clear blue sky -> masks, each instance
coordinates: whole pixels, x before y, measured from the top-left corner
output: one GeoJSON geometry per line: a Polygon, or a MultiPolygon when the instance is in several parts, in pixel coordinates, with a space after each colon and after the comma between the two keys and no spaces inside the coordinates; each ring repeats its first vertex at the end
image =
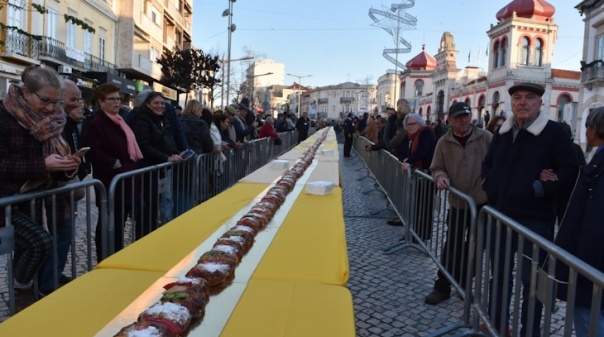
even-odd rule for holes
{"type": "MultiPolygon", "coordinates": [[[[304,86],[325,86],[349,81],[363,83],[369,78],[371,83],[376,83],[379,76],[395,67],[382,56],[383,48],[394,48],[394,40],[385,31],[372,25],[372,21],[368,14],[370,8],[382,9],[400,1],[360,0],[308,0],[304,1],[238,0],[234,3],[233,22],[238,27],[232,35],[231,58],[245,57],[245,50],[251,50],[260,58],[268,58],[285,65],[285,72],[300,75],[313,74],[302,80],[304,86]]],[[[414,7],[408,9],[406,13],[416,16],[418,21],[415,29],[402,31],[402,36],[412,44],[412,52],[400,56],[403,64],[421,51],[422,44],[426,43],[426,51],[432,55],[436,54],[442,33],[446,31],[453,33],[458,54],[457,65],[462,68],[468,65],[468,53],[472,55],[472,64],[487,68],[485,51],[488,41],[486,31],[496,22],[495,13],[512,0],[416,0],[414,7]],[[480,49],[480,63],[477,55],[480,49]]],[[[579,0],[548,0],[557,9],[554,18],[559,28],[557,41],[554,48],[553,68],[579,70],[582,51],[584,22],[575,7],[579,0]]],[[[228,0],[194,0],[194,13],[193,42],[196,47],[213,54],[226,55],[228,36],[227,32],[228,18],[220,16],[228,6],[228,0]]],[[[285,76],[285,84],[292,84],[297,78],[285,76]]]]}

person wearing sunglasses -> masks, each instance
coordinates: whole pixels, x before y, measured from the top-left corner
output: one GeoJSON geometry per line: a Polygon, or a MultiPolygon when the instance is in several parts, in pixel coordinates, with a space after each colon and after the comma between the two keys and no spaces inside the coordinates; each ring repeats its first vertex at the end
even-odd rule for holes
{"type": "MultiPolygon", "coordinates": [[[[4,99],[0,104],[0,197],[12,196],[19,193],[53,187],[60,181],[66,181],[75,175],[81,159],[71,155],[69,146],[62,137],[61,133],[66,122],[65,115],[60,105],[63,97],[64,83],[54,70],[37,66],[26,68],[22,74],[22,84],[11,84],[4,99]]],[[[33,285],[33,277],[52,253],[53,240],[50,234],[42,225],[42,202],[37,202],[32,213],[30,202],[12,207],[11,223],[15,231],[15,247],[13,263],[17,310],[21,310],[34,302],[33,285]]],[[[6,226],[4,209],[0,209],[0,226],[6,226]]]]}

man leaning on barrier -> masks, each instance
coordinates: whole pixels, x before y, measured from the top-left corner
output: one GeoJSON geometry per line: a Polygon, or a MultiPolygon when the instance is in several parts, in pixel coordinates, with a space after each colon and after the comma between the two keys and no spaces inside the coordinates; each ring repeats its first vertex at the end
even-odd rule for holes
{"type": "MultiPolygon", "coordinates": [[[[554,202],[556,196],[566,192],[572,187],[578,172],[578,165],[571,141],[566,132],[560,124],[548,119],[548,112],[540,112],[544,88],[534,83],[520,83],[509,88],[513,116],[505,121],[495,134],[482,167],[483,188],[487,194],[488,204],[539,235],[551,240],[554,230],[556,216],[554,202]]],[[[512,268],[506,268],[506,233],[502,225],[499,233],[493,233],[490,239],[490,247],[500,247],[500,250],[490,254],[493,279],[491,289],[489,309],[494,308],[493,312],[489,312],[493,326],[500,331],[507,326],[512,288],[512,268]],[[504,285],[506,281],[509,286],[504,299],[504,285]],[[499,246],[495,240],[500,237],[499,246]]],[[[527,332],[529,312],[529,296],[531,273],[531,257],[532,245],[529,240],[523,240],[523,258],[518,257],[518,264],[522,263],[522,268],[515,271],[521,275],[522,286],[522,304],[520,336],[540,336],[540,325],[543,304],[535,299],[532,324],[532,332],[527,332]]],[[[515,234],[512,238],[512,248],[508,257],[513,261],[514,249],[518,249],[518,239],[515,234]]],[[[540,251],[538,264],[542,264],[546,254],[540,251]]]]}
{"type": "MultiPolygon", "coordinates": [[[[472,197],[478,207],[486,204],[487,197],[481,186],[481,164],[487,152],[492,138],[492,134],[471,124],[471,107],[464,103],[458,102],[451,105],[448,112],[449,122],[452,127],[438,141],[430,168],[433,178],[438,189],[445,189],[451,186],[472,197]]],[[[471,222],[470,214],[467,203],[452,194],[449,194],[448,228],[446,232],[446,239],[441,256],[441,263],[463,288],[467,284],[465,279],[468,262],[468,233],[471,222]]],[[[451,284],[443,272],[439,270],[433,291],[425,299],[425,303],[435,305],[450,297],[451,284]]]]}

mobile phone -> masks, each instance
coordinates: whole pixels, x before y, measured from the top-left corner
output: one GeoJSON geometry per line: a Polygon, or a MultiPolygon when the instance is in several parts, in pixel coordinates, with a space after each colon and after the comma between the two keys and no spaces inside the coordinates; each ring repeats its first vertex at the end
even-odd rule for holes
{"type": "Polygon", "coordinates": [[[195,152],[193,150],[189,149],[187,149],[181,154],[182,160],[187,159],[195,155],[195,152]]]}
{"type": "Polygon", "coordinates": [[[80,158],[83,158],[86,153],[90,150],[90,147],[83,147],[81,148],[72,155],[77,156],[80,158]]]}

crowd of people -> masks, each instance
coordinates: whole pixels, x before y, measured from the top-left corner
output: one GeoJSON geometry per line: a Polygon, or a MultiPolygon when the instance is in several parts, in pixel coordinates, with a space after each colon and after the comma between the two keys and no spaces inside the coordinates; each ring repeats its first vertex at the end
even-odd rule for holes
{"type": "MultiPolygon", "coordinates": [[[[349,157],[355,135],[362,135],[371,140],[371,144],[366,146],[365,151],[388,151],[399,159],[403,173],[410,169],[425,171],[433,177],[435,189],[444,189],[451,186],[473,198],[478,208],[489,205],[541,236],[554,242],[599,270],[604,271],[604,249],[599,242],[604,235],[602,199],[604,192],[603,167],[604,107],[591,111],[585,122],[588,145],[592,149],[586,161],[581,147],[573,143],[568,125],[550,120],[548,113],[541,111],[544,88],[529,82],[517,84],[509,88],[512,113],[509,118],[499,115],[490,118],[484,129],[471,120],[472,108],[463,102],[455,102],[448,108],[446,122],[439,121],[430,125],[419,115],[411,112],[408,102],[402,99],[397,102],[397,109],[387,109],[388,118],[364,115],[356,119],[351,113],[343,122],[344,144],[344,157],[349,157]]],[[[503,282],[512,279],[513,268],[506,266],[518,251],[531,251],[531,242],[513,237],[511,256],[501,253],[490,255],[492,284],[488,307],[493,327],[503,335],[509,335],[509,309],[513,282],[503,282]],[[504,292],[504,283],[510,287],[504,292]]],[[[468,256],[469,218],[465,204],[450,193],[445,244],[442,248],[441,262],[460,285],[465,286],[468,262],[462,260],[468,256]]],[[[534,306],[529,307],[530,273],[531,263],[526,255],[515,256],[522,260],[522,295],[520,336],[540,336],[542,310],[543,304],[537,300],[534,306]]],[[[592,283],[580,276],[577,282],[577,297],[574,304],[574,325],[577,336],[587,337],[591,311],[592,283]]],[[[432,199],[435,191],[423,188],[416,197],[426,214],[418,213],[413,228],[422,240],[428,240],[432,231],[432,199]]],[[[451,283],[439,270],[433,289],[425,298],[425,304],[435,305],[449,298],[451,293],[451,283]]],[[[598,336],[604,336],[604,297],[598,315],[598,336]]],[[[505,233],[491,236],[491,247],[504,247],[505,233]]],[[[559,281],[568,279],[568,268],[558,268],[556,277],[559,281]]],[[[559,287],[555,296],[566,301],[565,287],[559,287]]],[[[537,263],[541,266],[545,264],[546,254],[541,250],[537,263]]],[[[402,226],[400,219],[387,221],[389,225],[402,226]]]]}
{"type": "MultiPolygon", "coordinates": [[[[163,163],[180,163],[201,154],[215,154],[218,170],[209,174],[220,175],[220,164],[228,159],[225,155],[229,150],[244,148],[249,141],[270,136],[276,145],[281,145],[280,133],[296,130],[299,143],[308,137],[312,122],[305,113],[298,118],[288,113],[279,114],[276,119],[269,115],[254,114],[246,98],[239,103],[226,106],[223,110],[213,111],[197,100],[188,100],[184,107],[172,106],[162,93],[150,90],[141,91],[137,96],[132,110],[124,109],[119,86],[111,83],[100,84],[93,90],[92,109],[87,114],[80,90],[74,82],[62,78],[52,69],[32,65],[23,72],[21,82],[11,84],[7,95],[0,104],[0,197],[9,197],[19,193],[48,189],[82,180],[90,174],[101,182],[108,192],[112,181],[119,174],[163,163]]],[[[15,229],[14,280],[18,310],[22,310],[38,298],[45,296],[72,279],[63,274],[72,241],[72,223],[75,211],[68,195],[58,195],[55,203],[50,199],[35,203],[36,210],[30,209],[34,203],[25,203],[14,206],[10,216],[15,229]],[[58,261],[53,261],[53,234],[55,236],[58,261]],[[38,293],[34,294],[33,280],[38,275],[38,293]],[[56,219],[49,218],[56,213],[56,219]]],[[[124,247],[124,224],[129,217],[135,229],[135,238],[140,238],[187,209],[178,209],[169,201],[156,196],[161,194],[157,179],[145,179],[135,176],[132,180],[118,184],[115,194],[113,220],[115,225],[114,238],[116,252],[124,247]]],[[[101,247],[108,234],[99,217],[94,236],[98,263],[110,253],[101,247]]],[[[161,179],[172,178],[172,170],[161,171],[161,179]]],[[[186,200],[179,207],[191,207],[193,202],[186,200]]],[[[3,208],[0,215],[3,227],[5,217],[3,208]]],[[[174,183],[174,194],[182,188],[174,183]]],[[[97,207],[101,199],[97,192],[97,207]]]]}

